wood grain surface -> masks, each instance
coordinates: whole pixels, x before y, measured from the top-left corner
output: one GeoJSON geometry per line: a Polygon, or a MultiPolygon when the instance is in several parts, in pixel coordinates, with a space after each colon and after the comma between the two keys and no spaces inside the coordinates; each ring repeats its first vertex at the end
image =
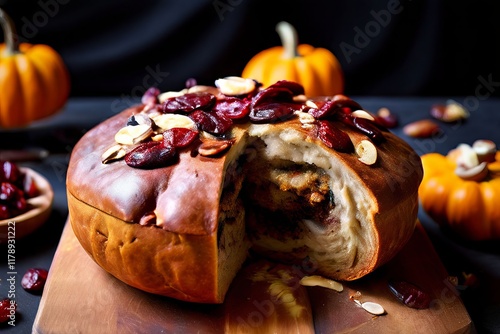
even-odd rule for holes
{"type": "Polygon", "coordinates": [[[373,273],[355,282],[344,283],[344,291],[338,292],[320,287],[304,287],[298,284],[297,269],[260,260],[249,264],[241,270],[227,294],[225,303],[221,305],[208,305],[187,303],[149,294],[126,285],[101,269],[83,250],[74,235],[71,226],[67,223],[50,269],[48,278],[33,327],[34,334],[84,333],[260,333],[469,333],[474,332],[474,327],[456,289],[449,282],[447,273],[421,225],[418,225],[411,240],[396,258],[373,273]],[[390,279],[402,279],[417,285],[432,295],[431,308],[422,310],[411,309],[400,302],[389,291],[387,284],[390,279]],[[386,314],[374,317],[348,298],[357,291],[361,293],[360,301],[370,301],[378,303],[385,308],[386,314]]]}

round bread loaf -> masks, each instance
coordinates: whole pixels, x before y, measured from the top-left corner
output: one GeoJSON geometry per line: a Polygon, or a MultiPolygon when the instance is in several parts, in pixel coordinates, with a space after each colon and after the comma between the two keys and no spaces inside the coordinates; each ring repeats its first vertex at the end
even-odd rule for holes
{"type": "MultiPolygon", "coordinates": [[[[306,266],[321,275],[338,280],[354,280],[369,273],[392,258],[407,242],[414,231],[418,206],[417,190],[422,177],[420,157],[402,139],[382,128],[366,113],[353,112],[357,105],[343,96],[309,102],[292,88],[291,95],[273,94],[265,102],[266,110],[285,106],[292,111],[277,115],[267,111],[268,120],[257,119],[255,101],[258,91],[232,98],[248,102],[250,116],[233,119],[227,132],[209,134],[206,125],[189,110],[172,111],[166,104],[180,101],[176,96],[168,97],[165,101],[136,106],[119,113],[86,133],[73,149],[67,175],[69,218],[76,236],[85,250],[102,268],[122,281],[141,290],[182,300],[205,303],[221,303],[229,286],[251,251],[279,262],[306,266]],[[132,165],[130,157],[134,148],[161,142],[154,147],[167,145],[165,126],[159,117],[166,114],[180,115],[172,127],[180,125],[178,119],[193,120],[196,129],[188,121],[181,124],[198,135],[195,140],[180,148],[161,165],[132,165]],[[153,120],[150,134],[128,143],[116,135],[137,125],[138,115],[144,115],[153,120]],[[332,142],[337,137],[329,132],[332,126],[347,135],[351,146],[332,142]],[[355,118],[369,119],[359,124],[377,125],[377,136],[351,122],[355,118]],[[362,162],[363,150],[375,148],[376,161],[362,162]],[[324,105],[329,101],[337,101],[327,114],[324,105]],[[359,146],[362,141],[372,143],[368,148],[359,146]],[[325,121],[330,128],[322,129],[325,121]]],[[[212,88],[201,89],[215,97],[215,105],[228,97],[212,88]]],[[[211,104],[203,113],[215,110],[221,111],[211,104]]],[[[148,158],[143,153],[138,160],[148,158]]]]}

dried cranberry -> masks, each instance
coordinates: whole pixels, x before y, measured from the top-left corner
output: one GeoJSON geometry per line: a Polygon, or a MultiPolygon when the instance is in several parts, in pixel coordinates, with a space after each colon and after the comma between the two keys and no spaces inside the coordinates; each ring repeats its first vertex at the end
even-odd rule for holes
{"type": "Polygon", "coordinates": [[[293,117],[294,113],[298,108],[296,104],[290,103],[268,103],[252,108],[249,115],[250,120],[255,123],[264,123],[281,122],[293,117]]]}
{"type": "Polygon", "coordinates": [[[147,90],[143,95],[141,99],[141,102],[144,104],[157,104],[158,102],[158,97],[160,93],[160,91],[158,88],[154,87],[151,87],[147,89],[147,90]]]}
{"type": "Polygon", "coordinates": [[[268,87],[255,95],[252,100],[252,108],[269,102],[293,102],[293,92],[287,88],[281,87],[268,87]]]}
{"type": "Polygon", "coordinates": [[[217,114],[220,114],[230,119],[241,119],[246,117],[250,112],[250,101],[232,97],[228,97],[222,100],[218,100],[213,109],[217,114]]]}
{"type": "Polygon", "coordinates": [[[340,152],[349,153],[354,151],[354,146],[352,143],[348,134],[334,126],[331,122],[324,120],[319,121],[317,132],[318,138],[327,146],[336,150],[340,152]]]}
{"type": "Polygon", "coordinates": [[[167,146],[163,145],[163,142],[156,142],[152,141],[141,144],[126,154],[124,158],[127,165],[136,168],[149,169],[167,166],[175,162],[178,156],[176,149],[172,146],[167,146]]]}
{"type": "Polygon", "coordinates": [[[363,109],[359,104],[347,97],[339,94],[340,95],[334,95],[332,99],[323,101],[314,101],[318,108],[311,108],[307,112],[317,119],[324,119],[328,117],[338,113],[343,115],[350,114],[354,110],[363,109]]]}
{"type": "Polygon", "coordinates": [[[335,119],[353,128],[357,128],[356,127],[354,124],[354,117],[351,116],[349,112],[349,114],[343,113],[339,113],[335,114],[335,119]]]}
{"type": "Polygon", "coordinates": [[[300,84],[296,82],[285,80],[280,80],[273,84],[268,87],[269,88],[285,88],[291,91],[293,95],[301,95],[305,94],[304,87],[300,84]]]}
{"type": "Polygon", "coordinates": [[[351,110],[349,111],[359,110],[357,109],[362,109],[361,105],[356,102],[345,95],[339,94],[333,96],[331,100],[335,102],[337,108],[346,108],[351,110]]]}
{"type": "Polygon", "coordinates": [[[38,195],[39,191],[32,176],[26,173],[22,173],[20,169],[13,163],[8,161],[0,161],[1,168],[0,171],[0,219],[6,219],[23,213],[28,210],[28,206],[27,199],[38,195]]]}
{"type": "Polygon", "coordinates": [[[12,214],[10,209],[7,205],[3,204],[0,204],[0,220],[2,220],[10,218],[12,214]]]}
{"type": "Polygon", "coordinates": [[[26,199],[23,197],[18,197],[14,202],[14,203],[13,207],[18,210],[19,214],[22,213],[27,210],[28,206],[26,199]]]}
{"type": "Polygon", "coordinates": [[[190,145],[198,136],[198,131],[193,130],[185,128],[173,128],[163,132],[163,144],[166,146],[172,146],[176,148],[184,148],[190,145]]]}
{"type": "Polygon", "coordinates": [[[332,100],[327,100],[329,101],[324,101],[316,103],[316,104],[320,108],[309,108],[308,113],[312,115],[314,118],[319,119],[323,119],[328,117],[334,114],[339,108],[336,103],[336,102],[332,100]]]}
{"type": "Polygon", "coordinates": [[[185,83],[185,87],[188,88],[188,89],[193,87],[197,85],[197,80],[194,78],[188,78],[185,83]]]}
{"type": "Polygon", "coordinates": [[[397,127],[399,124],[398,117],[394,114],[388,114],[390,115],[381,116],[377,115],[376,117],[375,115],[375,122],[380,125],[384,127],[389,129],[397,127]]]}
{"type": "Polygon", "coordinates": [[[1,161],[0,164],[0,181],[5,181],[9,182],[14,183],[18,180],[21,175],[21,173],[18,167],[13,163],[9,161],[1,161]]]}
{"type": "Polygon", "coordinates": [[[13,184],[9,182],[2,182],[0,185],[0,200],[6,202],[12,202],[16,200],[19,196],[20,194],[22,197],[22,192],[13,184]]]}
{"type": "Polygon", "coordinates": [[[354,117],[350,114],[337,113],[335,116],[336,119],[347,125],[360,131],[369,137],[375,143],[379,143],[384,141],[385,137],[382,132],[379,125],[372,121],[368,119],[359,117],[354,117]]]}
{"type": "Polygon", "coordinates": [[[196,124],[199,129],[206,132],[217,135],[221,135],[225,133],[230,130],[233,123],[230,119],[216,113],[210,113],[199,110],[195,110],[197,111],[192,112],[189,116],[196,124]]]}
{"type": "Polygon", "coordinates": [[[207,92],[198,92],[194,93],[188,93],[180,96],[168,98],[163,104],[162,108],[163,112],[167,113],[171,113],[182,112],[187,113],[191,112],[195,110],[210,110],[214,105],[216,101],[215,96],[207,92]]]}
{"type": "Polygon", "coordinates": [[[25,174],[23,180],[23,187],[24,195],[26,198],[30,198],[35,197],[39,195],[39,191],[35,182],[33,178],[30,174],[25,174]]]}
{"type": "Polygon", "coordinates": [[[41,291],[44,287],[48,274],[47,270],[39,268],[31,268],[24,274],[21,281],[21,285],[25,290],[33,292],[36,291],[41,291]]]}
{"type": "Polygon", "coordinates": [[[353,117],[353,123],[357,129],[358,129],[369,137],[375,143],[379,143],[384,141],[385,137],[382,132],[379,128],[376,123],[368,119],[359,117],[353,117]]]}
{"type": "Polygon", "coordinates": [[[389,283],[389,289],[397,298],[399,300],[410,308],[421,309],[429,308],[431,302],[431,298],[429,294],[421,290],[421,289],[414,285],[405,281],[393,281],[389,283]]]}
{"type": "Polygon", "coordinates": [[[347,107],[340,107],[338,108],[337,109],[337,110],[339,113],[348,114],[352,113],[353,111],[351,108],[347,107]]]}
{"type": "Polygon", "coordinates": [[[4,298],[0,300],[0,323],[5,323],[11,319],[11,316],[14,316],[16,312],[17,306],[17,305],[14,300],[8,299],[10,298],[4,298]]]}

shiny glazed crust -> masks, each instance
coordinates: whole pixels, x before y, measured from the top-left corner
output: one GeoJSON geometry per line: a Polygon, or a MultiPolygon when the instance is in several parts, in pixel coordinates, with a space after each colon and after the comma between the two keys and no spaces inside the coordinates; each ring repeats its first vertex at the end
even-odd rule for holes
{"type": "MultiPolygon", "coordinates": [[[[336,208],[348,212],[345,219],[349,220],[348,228],[315,232],[313,243],[309,248],[317,248],[310,256],[336,251],[344,262],[336,267],[331,266],[332,258],[314,258],[319,273],[336,279],[350,280],[362,277],[390,259],[406,244],[414,230],[418,209],[417,189],[423,174],[419,157],[405,142],[388,132],[386,134],[387,141],[377,146],[379,157],[376,165],[368,166],[358,161],[356,155],[340,153],[328,148],[296,119],[277,124],[247,125],[233,129],[236,142],[228,153],[220,157],[204,157],[189,151],[181,153],[179,161],[172,166],[148,170],[134,169],[119,161],[108,164],[101,164],[101,154],[113,144],[113,136],[125,123],[129,116],[140,111],[142,105],[129,109],[107,120],[87,133],[74,148],[70,161],[67,177],[68,204],[71,224],[82,246],[101,267],[125,283],[145,291],[188,301],[211,303],[221,303],[230,283],[244,260],[248,246],[241,244],[227,272],[221,272],[219,260],[218,243],[219,204],[222,193],[225,173],[229,164],[238,158],[253,139],[258,138],[267,144],[264,154],[267,158],[284,157],[297,163],[315,164],[324,169],[336,180],[343,180],[339,189],[332,189],[339,202],[336,208]],[[155,217],[156,226],[138,224],[151,216],[155,217]],[[355,240],[348,242],[350,249],[343,249],[342,240],[347,237],[355,240]],[[340,242],[339,247],[329,244],[333,242],[340,242]],[[290,148],[282,151],[283,143],[290,148]],[[351,198],[346,201],[340,199],[345,196],[351,198]],[[331,237],[334,232],[340,237],[331,237]],[[330,234],[325,240],[323,234],[330,234]]],[[[255,247],[260,253],[278,260],[288,260],[283,253],[261,247],[257,239],[255,247]]],[[[340,124],[354,143],[367,137],[340,124]]]]}

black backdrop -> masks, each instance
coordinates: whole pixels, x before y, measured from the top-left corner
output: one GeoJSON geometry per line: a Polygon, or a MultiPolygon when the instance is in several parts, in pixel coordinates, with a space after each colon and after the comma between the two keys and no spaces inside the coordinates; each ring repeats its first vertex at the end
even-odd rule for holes
{"type": "Polygon", "coordinates": [[[500,95],[500,33],[496,0],[463,1],[411,0],[353,0],[349,1],[293,0],[169,0],[106,0],[0,0],[0,6],[8,12],[15,22],[20,40],[51,45],[61,54],[70,71],[72,79],[72,95],[117,95],[137,97],[149,86],[158,86],[163,90],[178,90],[184,87],[185,79],[192,77],[204,84],[212,84],[215,79],[228,75],[239,75],[247,61],[257,52],[280,43],[274,27],[281,19],[292,23],[298,31],[300,42],[330,49],[338,58],[344,70],[346,79],[346,93],[350,95],[426,95],[500,95]]]}

